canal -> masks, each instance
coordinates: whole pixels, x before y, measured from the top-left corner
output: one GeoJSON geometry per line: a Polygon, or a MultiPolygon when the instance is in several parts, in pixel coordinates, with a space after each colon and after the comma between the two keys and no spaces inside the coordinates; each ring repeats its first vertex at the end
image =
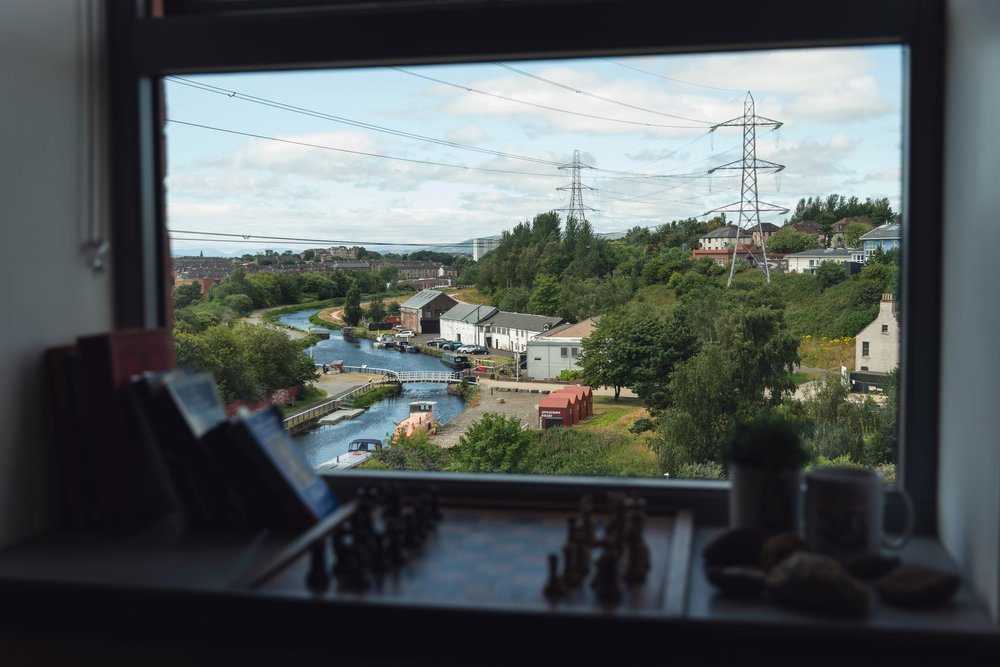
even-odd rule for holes
{"type": "MultiPolygon", "coordinates": [[[[409,402],[424,400],[436,401],[435,418],[445,426],[465,409],[462,400],[447,393],[445,383],[406,383],[400,396],[378,402],[358,417],[332,425],[323,425],[293,437],[312,465],[317,466],[346,452],[350,441],[357,438],[376,438],[386,441],[397,423],[407,417],[409,402]]],[[[369,339],[345,337],[338,331],[330,331],[330,339],[320,341],[308,351],[316,363],[330,363],[341,360],[346,365],[359,365],[396,370],[449,371],[436,357],[375,348],[369,339]]],[[[307,310],[283,315],[277,318],[281,324],[305,331],[310,328],[309,316],[317,310],[307,310]]]]}

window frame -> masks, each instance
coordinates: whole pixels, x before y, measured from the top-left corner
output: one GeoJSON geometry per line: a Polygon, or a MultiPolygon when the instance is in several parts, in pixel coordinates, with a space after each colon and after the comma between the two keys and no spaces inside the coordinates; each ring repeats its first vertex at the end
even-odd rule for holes
{"type": "MultiPolygon", "coordinates": [[[[660,0],[449,0],[371,1],[185,0],[108,2],[113,242],[112,272],[117,327],[165,327],[171,318],[167,282],[169,264],[163,181],[166,170],[163,140],[164,102],[160,76],[173,74],[531,59],[893,44],[905,46],[902,210],[907,214],[907,242],[901,245],[901,297],[921,295],[904,303],[900,348],[900,443],[897,476],[914,501],[917,533],[936,534],[940,361],[941,274],[917,267],[940,267],[942,233],[944,53],[944,0],[844,0],[834,8],[813,8],[820,16],[809,16],[797,0],[773,0],[766,11],[735,2],[721,11],[718,5],[665,3],[660,0]]],[[[701,519],[724,523],[727,483],[503,477],[491,481],[490,476],[436,476],[435,481],[476,496],[530,493],[533,497],[626,485],[654,497],[695,504],[701,519]]],[[[348,484],[363,483],[370,473],[354,475],[348,484]]]]}

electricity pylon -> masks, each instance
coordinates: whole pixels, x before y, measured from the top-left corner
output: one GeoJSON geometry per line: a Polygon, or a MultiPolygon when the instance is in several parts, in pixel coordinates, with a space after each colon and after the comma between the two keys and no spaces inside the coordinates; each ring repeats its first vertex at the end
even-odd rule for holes
{"type": "Polygon", "coordinates": [[[582,189],[594,190],[591,187],[582,185],[580,173],[581,168],[590,166],[581,164],[580,159],[579,150],[574,150],[573,163],[560,166],[559,169],[572,169],[572,180],[570,185],[555,188],[560,191],[571,190],[570,203],[568,207],[561,208],[555,210],[565,211],[567,220],[572,217],[576,221],[578,225],[586,221],[585,211],[595,211],[597,210],[583,204],[582,189]]]}
{"type": "Polygon", "coordinates": [[[764,170],[776,173],[784,169],[784,165],[758,159],[756,155],[756,127],[762,126],[774,129],[780,128],[783,123],[756,115],[753,96],[749,91],[746,97],[742,116],[712,126],[709,131],[713,132],[721,127],[743,127],[743,158],[708,170],[709,174],[722,169],[742,169],[742,188],[740,201],[708,211],[705,215],[718,212],[738,212],[737,228],[733,246],[733,254],[727,287],[731,285],[735,269],[740,231],[756,226],[759,234],[762,253],[762,263],[767,282],[770,283],[770,275],[762,225],[760,218],[760,211],[786,213],[789,209],[772,204],[758,201],[757,170],[764,170]]]}

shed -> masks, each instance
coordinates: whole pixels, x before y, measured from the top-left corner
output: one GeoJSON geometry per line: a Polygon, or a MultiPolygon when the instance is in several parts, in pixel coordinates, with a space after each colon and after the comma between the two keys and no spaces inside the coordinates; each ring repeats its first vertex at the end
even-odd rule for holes
{"type": "Polygon", "coordinates": [[[539,401],[538,410],[539,429],[545,429],[557,426],[569,426],[573,424],[573,409],[570,403],[570,397],[564,394],[555,393],[544,397],[539,401]]]}
{"type": "Polygon", "coordinates": [[[568,387],[565,387],[549,395],[564,396],[568,399],[573,418],[573,423],[577,423],[583,419],[583,408],[581,399],[577,394],[568,387]]]}
{"type": "Polygon", "coordinates": [[[585,419],[593,414],[593,393],[590,386],[570,385],[561,389],[556,393],[571,393],[577,397],[580,407],[580,415],[579,419],[585,419]]]}

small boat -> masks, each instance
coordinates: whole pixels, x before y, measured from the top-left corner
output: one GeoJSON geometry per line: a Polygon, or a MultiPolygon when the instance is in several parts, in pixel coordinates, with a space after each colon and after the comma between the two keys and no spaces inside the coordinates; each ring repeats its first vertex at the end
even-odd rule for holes
{"type": "Polygon", "coordinates": [[[436,401],[418,401],[409,403],[409,416],[398,424],[395,431],[395,435],[402,435],[409,436],[419,431],[424,431],[432,435],[436,434],[436,429],[434,417],[434,409],[436,405],[436,401]]]}
{"type": "Polygon", "coordinates": [[[375,452],[380,451],[383,447],[382,441],[377,439],[355,439],[348,444],[348,452],[317,466],[317,470],[325,471],[328,470],[342,470],[356,467],[373,456],[375,452]]]}
{"type": "Polygon", "coordinates": [[[413,345],[405,343],[399,343],[397,346],[400,352],[418,353],[419,351],[417,347],[413,345]]]}

